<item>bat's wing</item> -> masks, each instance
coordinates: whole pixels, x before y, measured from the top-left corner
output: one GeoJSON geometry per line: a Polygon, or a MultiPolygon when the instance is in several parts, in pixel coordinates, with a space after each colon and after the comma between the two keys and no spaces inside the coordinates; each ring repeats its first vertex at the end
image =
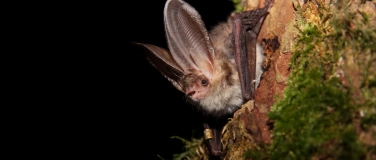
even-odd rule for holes
{"type": "Polygon", "coordinates": [[[256,46],[257,36],[261,28],[263,22],[271,7],[273,3],[273,0],[266,0],[264,8],[257,9],[249,11],[241,12],[234,14],[232,18],[233,26],[233,34],[234,38],[233,44],[234,48],[235,60],[239,74],[243,97],[246,101],[254,98],[254,93],[257,86],[255,85],[256,77],[256,46]]]}
{"type": "Polygon", "coordinates": [[[208,79],[211,79],[213,73],[214,67],[213,61],[214,55],[214,50],[212,45],[210,39],[209,35],[199,14],[195,9],[188,4],[180,0],[167,0],[164,11],[164,17],[166,34],[168,42],[169,49],[173,58],[183,69],[184,73],[188,73],[194,70],[198,70],[202,72],[208,79]]]}
{"type": "Polygon", "coordinates": [[[142,47],[145,49],[146,56],[150,63],[166,77],[174,86],[174,87],[183,92],[182,83],[181,85],[181,80],[184,76],[182,67],[173,59],[169,51],[160,47],[154,45],[148,44],[136,43],[132,43],[134,44],[142,47]]]}

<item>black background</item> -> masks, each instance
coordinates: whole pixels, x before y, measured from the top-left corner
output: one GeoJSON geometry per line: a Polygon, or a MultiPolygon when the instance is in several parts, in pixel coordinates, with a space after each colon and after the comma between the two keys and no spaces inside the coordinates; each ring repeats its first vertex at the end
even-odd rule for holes
{"type": "MultiPolygon", "coordinates": [[[[74,85],[70,98],[76,100],[80,100],[71,111],[74,118],[66,118],[67,121],[72,121],[68,133],[73,138],[71,146],[77,152],[95,157],[103,156],[105,158],[116,157],[127,159],[158,159],[157,154],[166,159],[171,159],[173,154],[182,152],[183,146],[179,140],[169,138],[174,135],[189,139],[193,135],[201,135],[201,124],[200,117],[185,100],[184,94],[175,89],[168,80],[149,64],[139,48],[132,46],[130,42],[150,43],[167,49],[163,20],[163,11],[166,0],[134,0],[113,3],[107,2],[99,2],[95,4],[82,4],[78,9],[80,13],[72,15],[72,19],[67,27],[74,31],[69,41],[69,46],[81,46],[77,49],[66,47],[76,54],[71,57],[78,67],[73,67],[72,78],[74,85]]],[[[234,9],[232,1],[226,0],[185,0],[190,4],[200,13],[206,26],[209,30],[221,21],[225,21],[234,9]]]]}

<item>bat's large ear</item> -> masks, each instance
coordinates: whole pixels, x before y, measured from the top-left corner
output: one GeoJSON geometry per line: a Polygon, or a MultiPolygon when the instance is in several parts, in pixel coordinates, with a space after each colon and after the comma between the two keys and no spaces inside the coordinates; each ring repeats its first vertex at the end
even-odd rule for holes
{"type": "Polygon", "coordinates": [[[137,46],[139,46],[145,49],[145,53],[147,58],[151,64],[165,76],[174,86],[174,87],[183,92],[184,92],[182,86],[181,81],[183,77],[183,71],[181,67],[175,62],[171,55],[167,50],[157,46],[149,44],[135,43],[131,43],[137,46]]]}
{"type": "Polygon", "coordinates": [[[212,45],[210,39],[209,35],[199,14],[195,9],[188,4],[180,0],[167,0],[164,10],[164,17],[165,27],[168,43],[169,48],[172,56],[175,61],[181,66],[183,70],[186,74],[195,70],[200,70],[207,78],[211,79],[213,73],[214,67],[213,61],[214,55],[214,50],[212,45]]]}

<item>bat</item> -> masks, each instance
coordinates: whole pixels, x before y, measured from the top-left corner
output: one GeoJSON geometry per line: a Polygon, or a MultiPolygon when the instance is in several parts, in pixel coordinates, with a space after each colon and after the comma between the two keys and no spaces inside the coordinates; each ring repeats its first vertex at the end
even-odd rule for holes
{"type": "Polygon", "coordinates": [[[257,43],[257,37],[264,19],[272,5],[272,0],[265,0],[265,7],[249,11],[234,13],[229,17],[227,21],[219,24],[208,33],[199,13],[191,6],[182,0],[167,0],[164,10],[164,20],[166,36],[169,50],[151,44],[133,43],[145,49],[147,58],[152,65],[166,78],[171,82],[174,87],[185,94],[189,102],[195,106],[202,112],[204,117],[208,117],[204,122],[204,136],[207,142],[207,145],[212,156],[217,157],[221,156],[221,131],[224,124],[223,120],[232,115],[245,102],[253,98],[256,89],[259,83],[262,72],[262,63],[263,59],[262,46],[257,43]]]}

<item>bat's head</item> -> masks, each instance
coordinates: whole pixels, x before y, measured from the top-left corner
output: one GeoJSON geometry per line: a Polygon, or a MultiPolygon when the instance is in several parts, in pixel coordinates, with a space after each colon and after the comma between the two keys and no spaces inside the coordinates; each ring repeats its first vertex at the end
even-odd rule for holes
{"type": "Polygon", "coordinates": [[[235,111],[243,102],[242,94],[240,87],[239,77],[234,64],[226,59],[224,59],[225,63],[220,61],[222,60],[216,59],[216,63],[215,68],[212,73],[208,76],[201,71],[191,72],[189,74],[185,74],[181,80],[183,91],[190,100],[192,100],[197,107],[205,112],[218,117],[224,114],[231,113],[235,111]]]}
{"type": "Polygon", "coordinates": [[[197,101],[204,98],[208,93],[210,89],[211,86],[210,81],[206,76],[201,74],[202,75],[193,74],[189,74],[185,76],[183,81],[185,94],[189,97],[194,101],[197,101]]]}

